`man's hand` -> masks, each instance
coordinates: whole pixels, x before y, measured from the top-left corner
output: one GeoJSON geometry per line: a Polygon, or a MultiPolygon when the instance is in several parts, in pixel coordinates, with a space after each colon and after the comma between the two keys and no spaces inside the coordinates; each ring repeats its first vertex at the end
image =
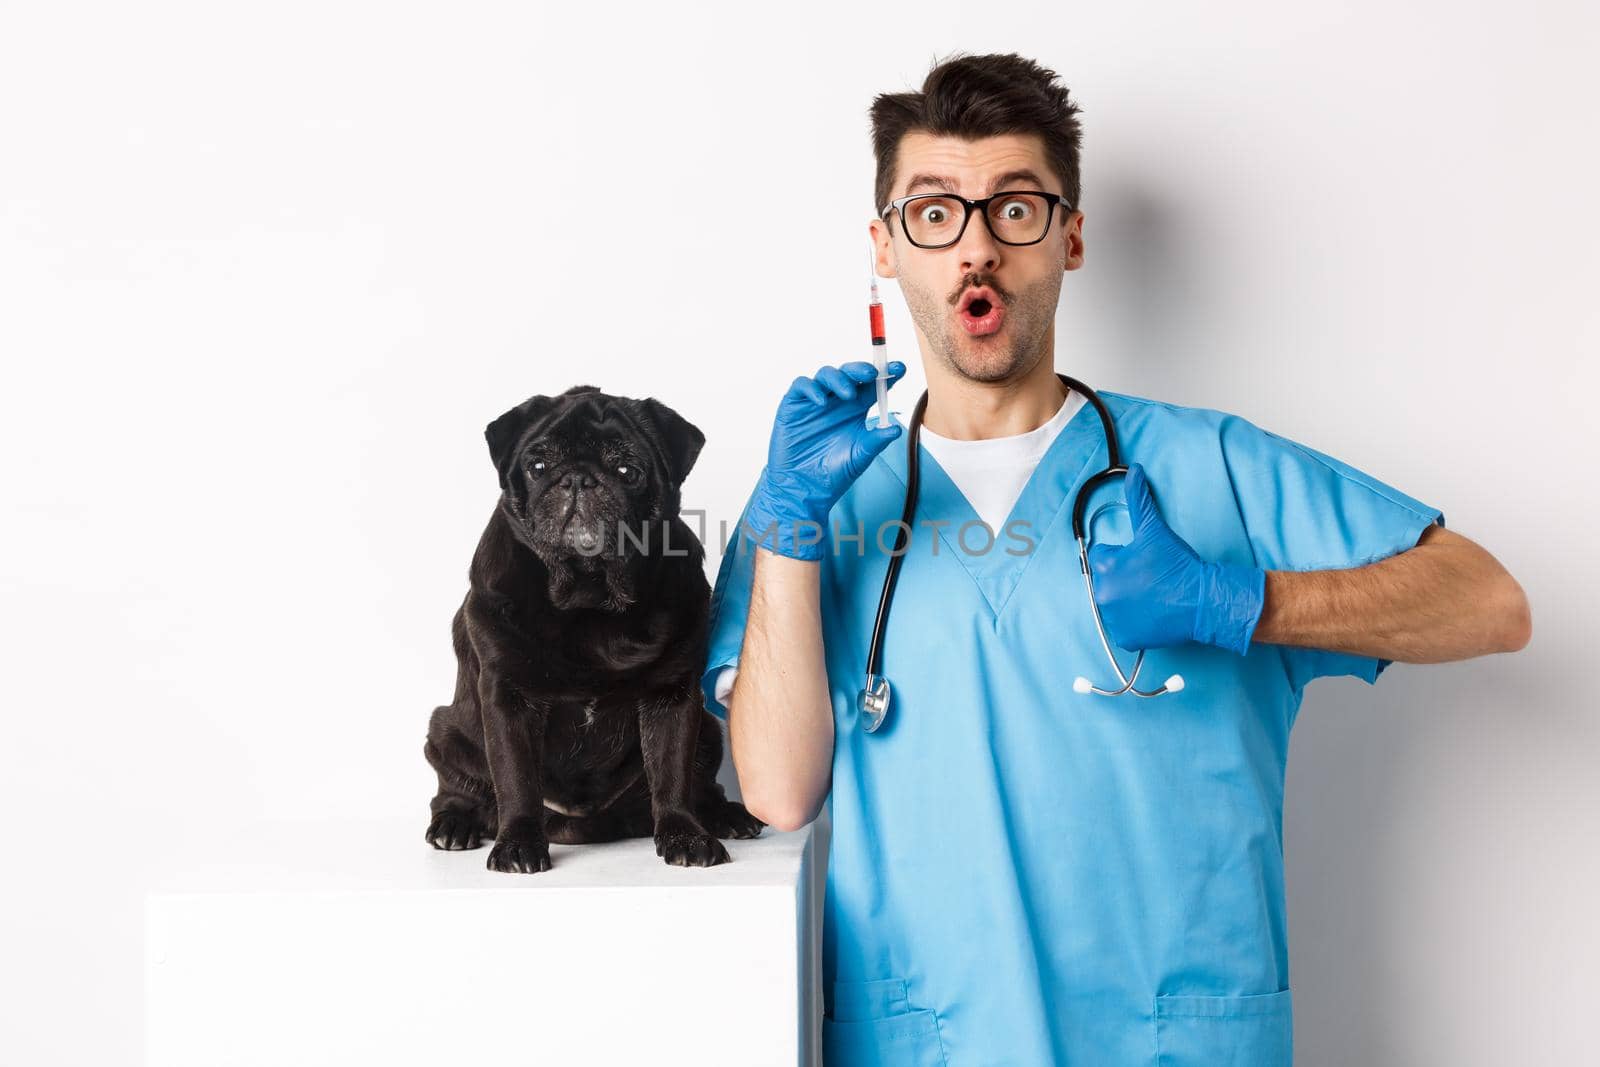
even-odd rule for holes
{"type": "Polygon", "coordinates": [[[1245,655],[1264,605],[1265,571],[1259,567],[1205,562],[1169,528],[1158,512],[1142,467],[1133,463],[1123,482],[1134,537],[1127,545],[1093,545],[1087,550],[1095,587],[1095,599],[1110,638],[1126,651],[1165,647],[1190,641],[1211,644],[1245,655]]]}
{"type": "MultiPolygon", "coordinates": [[[[769,457],[749,506],[744,536],[777,554],[810,561],[821,559],[828,513],[849,486],[902,431],[901,426],[867,427],[865,415],[875,398],[876,368],[865,361],[852,361],[839,367],[823,366],[814,377],[797,377],[778,407],[769,444],[769,457]]],[[[888,364],[890,388],[905,374],[905,364],[895,361],[888,364]]]]}

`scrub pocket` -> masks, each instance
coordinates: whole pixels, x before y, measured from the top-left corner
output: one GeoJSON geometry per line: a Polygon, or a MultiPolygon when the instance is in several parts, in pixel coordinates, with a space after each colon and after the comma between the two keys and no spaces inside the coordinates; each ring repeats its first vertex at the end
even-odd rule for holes
{"type": "Polygon", "coordinates": [[[1246,996],[1155,996],[1156,1067],[1288,1067],[1292,1062],[1292,1015],[1290,990],[1246,996]]]}
{"type": "Polygon", "coordinates": [[[893,978],[861,982],[834,982],[831,1014],[824,1013],[821,1029],[824,1067],[946,1067],[947,1061],[940,1035],[938,1019],[934,1010],[914,1008],[908,1001],[905,979],[893,978]]]}

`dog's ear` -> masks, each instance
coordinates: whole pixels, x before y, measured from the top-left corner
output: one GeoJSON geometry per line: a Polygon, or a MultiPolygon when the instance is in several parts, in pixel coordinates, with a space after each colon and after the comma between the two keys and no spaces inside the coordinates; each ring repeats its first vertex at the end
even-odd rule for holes
{"type": "Polygon", "coordinates": [[[670,477],[675,486],[681,486],[694,464],[705,442],[703,433],[672,409],[651,396],[642,402],[643,410],[658,430],[670,477]]]}
{"type": "Polygon", "coordinates": [[[485,437],[492,461],[500,475],[503,488],[508,467],[514,455],[516,445],[526,428],[555,404],[557,398],[544,395],[535,395],[495,419],[485,428],[485,437]]]}
{"type": "Polygon", "coordinates": [[[515,446],[528,426],[548,412],[560,399],[584,393],[599,392],[598,387],[591,385],[577,385],[556,396],[536,395],[501,415],[486,427],[485,436],[491,457],[500,476],[502,488],[506,488],[508,470],[515,453],[515,446]]]}

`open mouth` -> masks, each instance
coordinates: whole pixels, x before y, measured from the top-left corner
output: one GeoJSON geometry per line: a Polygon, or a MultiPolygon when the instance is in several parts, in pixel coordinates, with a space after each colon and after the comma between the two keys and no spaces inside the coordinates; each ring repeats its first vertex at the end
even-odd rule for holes
{"type": "MultiPolygon", "coordinates": [[[[971,336],[983,336],[993,334],[1000,329],[1005,313],[1004,307],[987,295],[977,295],[970,293],[965,295],[957,317],[965,331],[971,336]]],[[[980,294],[988,290],[978,290],[980,294]]]]}

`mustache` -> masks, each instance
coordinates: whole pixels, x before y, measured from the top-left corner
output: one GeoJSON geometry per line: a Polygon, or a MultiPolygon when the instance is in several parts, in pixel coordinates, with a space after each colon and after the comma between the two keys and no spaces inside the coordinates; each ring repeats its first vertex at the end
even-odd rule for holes
{"type": "Polygon", "coordinates": [[[1005,304],[1009,305],[1013,303],[1013,295],[990,276],[982,274],[974,274],[966,277],[946,300],[952,307],[958,306],[962,295],[967,289],[982,287],[986,287],[992,290],[1005,304]]]}

